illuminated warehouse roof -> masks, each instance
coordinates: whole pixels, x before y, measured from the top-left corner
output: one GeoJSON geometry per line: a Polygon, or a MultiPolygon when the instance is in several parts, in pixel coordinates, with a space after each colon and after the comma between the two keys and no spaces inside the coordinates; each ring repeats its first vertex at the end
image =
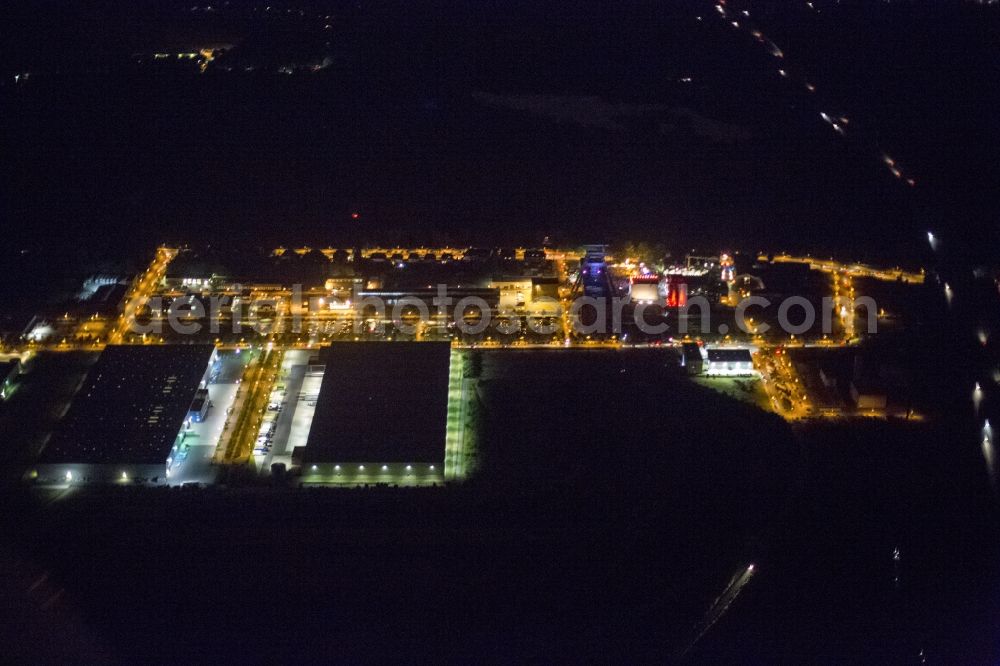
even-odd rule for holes
{"type": "Polygon", "coordinates": [[[154,346],[112,345],[106,348],[90,372],[61,425],[43,452],[41,463],[78,463],[99,464],[116,463],[149,464],[163,463],[168,455],[214,352],[214,345],[158,345],[154,346]]]}
{"type": "Polygon", "coordinates": [[[707,363],[706,374],[715,375],[749,375],[754,373],[751,351],[745,348],[716,348],[707,350],[707,363]]]}
{"type": "Polygon", "coordinates": [[[448,342],[345,342],[333,344],[322,352],[325,370],[303,457],[305,462],[382,462],[433,463],[443,461],[447,418],[450,346],[448,342]]]}
{"type": "Polygon", "coordinates": [[[750,350],[745,348],[715,348],[707,350],[708,360],[711,363],[735,363],[752,364],[752,358],[750,350]]]}

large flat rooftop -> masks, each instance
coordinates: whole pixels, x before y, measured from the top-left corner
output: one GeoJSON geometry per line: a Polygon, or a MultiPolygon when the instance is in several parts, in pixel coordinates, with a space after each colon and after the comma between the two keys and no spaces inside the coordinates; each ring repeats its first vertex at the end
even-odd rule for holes
{"type": "Polygon", "coordinates": [[[450,344],[446,342],[337,342],[322,352],[321,361],[325,363],[325,370],[303,458],[304,462],[372,462],[441,463],[444,457],[448,396],[450,344]]]}
{"type": "Polygon", "coordinates": [[[214,351],[214,345],[108,346],[88,374],[60,427],[43,451],[41,463],[74,463],[103,464],[110,463],[155,464],[164,462],[182,425],[214,351]]]}

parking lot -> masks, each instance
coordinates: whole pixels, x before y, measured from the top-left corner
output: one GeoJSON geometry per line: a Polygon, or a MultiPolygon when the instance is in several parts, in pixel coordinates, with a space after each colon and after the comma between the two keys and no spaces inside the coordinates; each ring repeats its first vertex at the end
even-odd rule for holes
{"type": "Polygon", "coordinates": [[[246,353],[226,352],[221,355],[209,375],[210,380],[208,385],[210,404],[204,421],[186,423],[182,430],[180,439],[170,471],[170,485],[180,485],[184,483],[213,483],[219,470],[211,462],[229,419],[229,411],[233,404],[240,379],[248,357],[246,353]]]}
{"type": "Polygon", "coordinates": [[[286,353],[274,391],[272,391],[262,427],[254,447],[254,460],[260,471],[269,472],[272,464],[283,463],[287,469],[291,467],[291,453],[293,444],[289,445],[293,422],[293,417],[303,395],[302,389],[308,366],[309,352],[304,350],[294,350],[286,353]]]}

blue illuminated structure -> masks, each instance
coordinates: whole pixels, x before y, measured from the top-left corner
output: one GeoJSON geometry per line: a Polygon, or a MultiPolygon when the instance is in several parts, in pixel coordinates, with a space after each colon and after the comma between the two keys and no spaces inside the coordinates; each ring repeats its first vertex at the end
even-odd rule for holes
{"type": "Polygon", "coordinates": [[[586,245],[585,250],[585,255],[580,261],[580,273],[573,290],[574,296],[582,291],[582,295],[597,298],[609,298],[618,294],[613,282],[605,260],[606,252],[606,245],[586,245]]]}

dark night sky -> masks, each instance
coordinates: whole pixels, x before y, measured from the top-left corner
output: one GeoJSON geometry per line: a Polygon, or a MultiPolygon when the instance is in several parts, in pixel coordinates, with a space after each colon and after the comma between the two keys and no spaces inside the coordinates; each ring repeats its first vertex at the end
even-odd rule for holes
{"type": "Polygon", "coordinates": [[[459,3],[302,6],[333,14],[329,31],[309,17],[264,18],[247,2],[207,15],[177,6],[110,2],[70,12],[43,4],[7,22],[24,28],[7,36],[2,99],[5,154],[3,212],[12,242],[32,249],[57,244],[120,256],[160,241],[345,244],[363,241],[533,244],[547,233],[564,242],[645,238],[676,248],[801,249],[894,261],[919,261],[923,231],[928,227],[996,241],[996,119],[997,12],[967,7],[840,7],[819,15],[757,3],[758,24],[788,53],[781,65],[820,86],[814,96],[776,75],[776,61],[750,39],[710,16],[711,3],[679,3],[459,3]],[[239,71],[248,63],[259,67],[254,73],[133,64],[130,55],[220,42],[239,44],[226,62],[239,71]],[[892,153],[919,182],[917,189],[902,187],[878,160],[879,149],[892,153]],[[818,117],[817,108],[852,116],[851,136],[840,139],[818,117]],[[276,74],[276,64],[318,62],[326,55],[332,66],[318,73],[276,74]],[[11,85],[12,72],[36,70],[28,84],[11,85]]]}

